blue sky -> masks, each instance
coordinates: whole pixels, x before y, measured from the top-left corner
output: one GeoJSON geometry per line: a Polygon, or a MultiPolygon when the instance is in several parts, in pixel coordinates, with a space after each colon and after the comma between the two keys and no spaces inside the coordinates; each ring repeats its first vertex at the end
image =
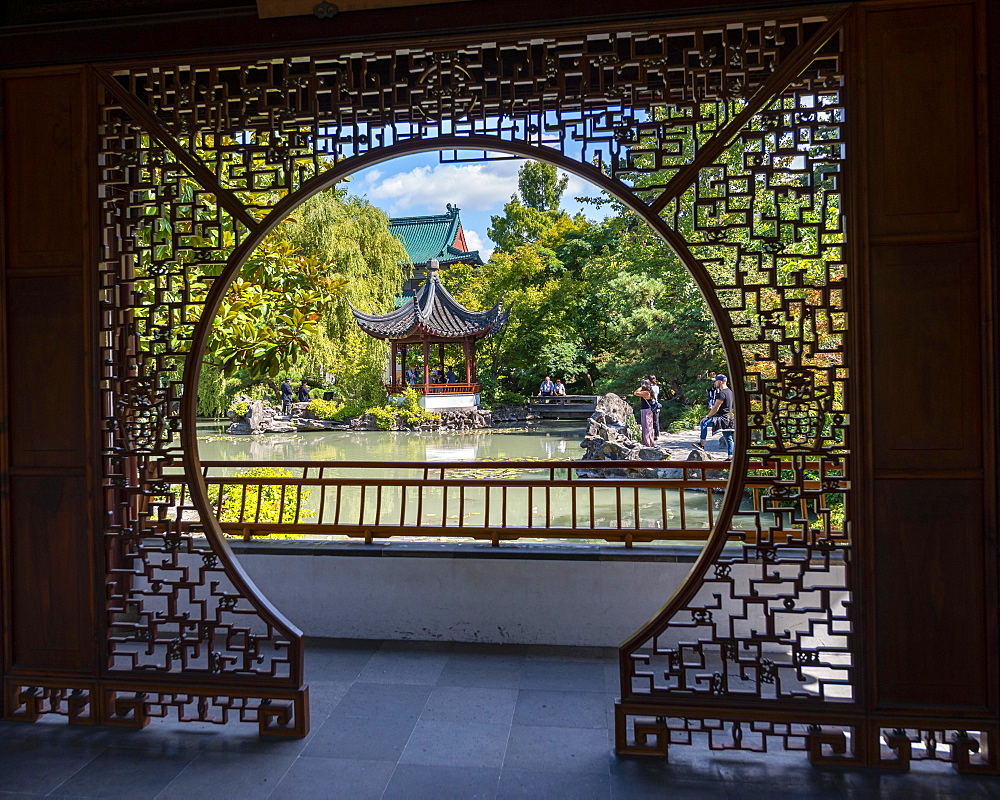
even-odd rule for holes
{"type": "MultiPolygon", "coordinates": [[[[503,207],[517,189],[517,172],[524,160],[518,159],[488,160],[471,163],[441,163],[437,151],[396,158],[353,174],[346,187],[351,194],[364,197],[392,217],[444,214],[448,203],[459,205],[468,244],[471,250],[479,249],[485,261],[495,248],[487,235],[491,216],[501,215],[503,207]]],[[[596,196],[600,191],[591,184],[571,174],[567,189],[563,196],[563,208],[572,214],[582,211],[588,218],[597,219],[605,216],[598,208],[574,201],[575,196],[596,196]]]]}

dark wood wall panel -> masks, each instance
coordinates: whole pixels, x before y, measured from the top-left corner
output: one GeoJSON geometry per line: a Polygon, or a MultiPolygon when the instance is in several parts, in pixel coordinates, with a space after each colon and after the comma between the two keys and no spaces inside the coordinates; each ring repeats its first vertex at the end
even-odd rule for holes
{"type": "Polygon", "coordinates": [[[870,388],[863,399],[869,475],[870,516],[854,525],[867,575],[867,602],[859,595],[859,609],[867,623],[873,712],[923,713],[957,725],[963,714],[996,715],[998,694],[995,525],[991,482],[996,454],[991,340],[986,334],[993,314],[989,270],[981,237],[983,160],[977,61],[978,37],[976,4],[957,2],[906,6],[868,4],[862,17],[863,57],[861,140],[865,154],[860,194],[869,239],[861,248],[869,361],[863,368],[870,388]]]}
{"type": "Polygon", "coordinates": [[[11,611],[10,663],[13,670],[71,670],[83,672],[93,668],[93,651],[96,635],[92,605],[92,570],[80,567],[92,563],[89,532],[92,521],[87,511],[85,478],[63,475],[58,480],[47,476],[11,477],[9,493],[11,528],[15,535],[11,539],[9,554],[16,567],[10,574],[12,594],[11,611]]]}
{"type": "Polygon", "coordinates": [[[871,251],[871,293],[878,300],[871,316],[872,362],[877,365],[872,386],[874,465],[876,469],[980,469],[983,464],[983,399],[989,389],[982,377],[983,366],[980,330],[980,263],[977,243],[876,246],[871,251]]]}
{"type": "Polygon", "coordinates": [[[878,480],[875,487],[877,540],[875,544],[877,653],[878,663],[887,667],[879,671],[879,709],[927,707],[932,697],[936,704],[961,706],[982,713],[986,711],[988,655],[986,621],[982,611],[987,600],[986,579],[988,553],[983,539],[983,487],[978,480],[878,480]]]}
{"type": "Polygon", "coordinates": [[[95,556],[90,480],[93,353],[88,242],[93,200],[86,189],[90,180],[90,135],[85,124],[86,74],[84,70],[47,74],[3,77],[5,133],[2,168],[6,201],[3,207],[3,347],[6,438],[2,452],[4,488],[0,559],[7,626],[3,632],[5,669],[41,675],[56,673],[92,674],[96,667],[95,556]]]}
{"type": "Polygon", "coordinates": [[[82,466],[86,463],[86,360],[82,276],[67,275],[63,277],[15,278],[8,279],[8,345],[7,358],[11,373],[9,407],[11,468],[82,466]]]}
{"type": "Polygon", "coordinates": [[[80,155],[83,95],[79,86],[79,78],[55,75],[5,81],[7,119],[17,122],[6,130],[7,195],[17,200],[7,208],[8,231],[7,244],[8,268],[21,269],[32,267],[79,267],[83,261],[85,240],[81,223],[84,172],[80,155]]]}
{"type": "Polygon", "coordinates": [[[975,110],[975,19],[971,4],[872,13],[869,18],[866,52],[869,107],[881,124],[866,126],[870,159],[868,187],[871,199],[869,223],[872,235],[976,231],[978,214],[975,110]]]}

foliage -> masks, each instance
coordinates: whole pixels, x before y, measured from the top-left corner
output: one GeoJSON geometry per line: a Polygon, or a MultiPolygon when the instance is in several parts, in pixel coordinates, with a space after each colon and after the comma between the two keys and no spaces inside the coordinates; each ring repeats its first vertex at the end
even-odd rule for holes
{"type": "Polygon", "coordinates": [[[341,402],[332,400],[312,399],[309,403],[308,410],[316,419],[327,420],[332,420],[337,418],[337,414],[343,410],[346,406],[341,402]]]}
{"type": "Polygon", "coordinates": [[[230,407],[229,410],[237,418],[246,416],[247,413],[250,407],[250,403],[246,401],[234,402],[230,407]]]}
{"type": "Polygon", "coordinates": [[[242,390],[242,393],[254,400],[274,401],[280,392],[277,387],[263,383],[257,383],[249,386],[242,390]]]}
{"type": "Polygon", "coordinates": [[[611,391],[628,396],[641,377],[652,372],[660,379],[668,419],[681,414],[684,406],[703,401],[701,378],[707,369],[723,365],[716,332],[704,300],[683,262],[656,234],[620,203],[615,206],[616,213],[599,223],[569,217],[557,207],[562,191],[554,169],[526,164],[519,176],[519,196],[506,205],[504,218],[495,218],[491,233],[501,236],[501,245],[486,266],[476,269],[456,265],[445,272],[444,279],[456,298],[474,310],[490,307],[502,293],[510,318],[502,333],[483,341],[480,351],[485,402],[493,405],[535,393],[544,374],[564,379],[570,393],[590,394],[611,391]]]}
{"type": "Polygon", "coordinates": [[[345,296],[346,280],[313,254],[305,255],[291,243],[277,239],[273,233],[257,247],[225,295],[214,322],[208,344],[206,359],[215,364],[225,375],[242,367],[252,378],[275,377],[309,351],[309,337],[316,334],[322,317],[334,303],[345,296]]]}
{"type": "MultiPolygon", "coordinates": [[[[299,505],[294,492],[285,492],[282,498],[282,485],[264,484],[259,486],[247,485],[244,497],[242,485],[230,487],[223,497],[218,516],[220,522],[239,522],[249,519],[266,524],[291,521],[295,519],[296,509],[299,505]],[[244,520],[240,515],[242,507],[244,520]]],[[[294,476],[287,469],[274,467],[256,467],[238,472],[232,477],[249,478],[289,478],[294,476]]],[[[311,493],[310,489],[301,489],[300,519],[315,516],[314,512],[303,507],[311,493]]],[[[218,509],[220,486],[211,484],[208,488],[209,501],[218,509]]],[[[276,534],[269,538],[299,538],[294,534],[276,534]]]]}
{"type": "Polygon", "coordinates": [[[426,422],[436,421],[440,421],[441,416],[421,408],[419,404],[420,395],[413,389],[408,387],[403,393],[401,397],[402,403],[397,412],[407,426],[413,427],[426,422]]]}
{"type": "Polygon", "coordinates": [[[366,413],[371,414],[374,418],[376,425],[379,430],[391,430],[396,422],[396,412],[393,408],[386,406],[378,406],[369,408],[366,413]]]}
{"type": "MultiPolygon", "coordinates": [[[[257,399],[273,400],[277,394],[277,380],[259,390],[260,398],[248,391],[263,378],[273,378],[294,368],[327,386],[332,378],[338,381],[343,393],[361,405],[385,399],[382,375],[387,344],[364,334],[354,323],[350,305],[382,313],[391,308],[402,283],[406,253],[401,243],[389,233],[387,216],[362,199],[348,197],[340,190],[327,190],[305,202],[254,250],[226,295],[213,325],[199,389],[199,413],[211,413],[227,407],[234,393],[241,391],[257,399]]],[[[323,389],[315,389],[309,395],[322,397],[323,389]]]]}
{"type": "Polygon", "coordinates": [[[625,419],[625,421],[629,437],[634,441],[640,442],[642,439],[641,427],[634,414],[628,414],[625,419]]]}

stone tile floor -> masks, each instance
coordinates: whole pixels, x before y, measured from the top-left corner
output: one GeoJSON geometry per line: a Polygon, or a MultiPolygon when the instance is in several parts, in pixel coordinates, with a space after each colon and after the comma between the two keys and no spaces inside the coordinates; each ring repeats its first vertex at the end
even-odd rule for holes
{"type": "Polygon", "coordinates": [[[613,655],[598,651],[352,642],[309,645],[306,674],[311,693],[312,732],[305,740],[259,740],[253,725],[234,723],[224,726],[155,721],[142,731],[70,726],[60,719],[30,724],[0,721],[0,797],[213,798],[351,798],[574,798],[707,798],[1000,798],[1000,779],[961,777],[942,764],[904,774],[810,767],[803,753],[713,754],[699,748],[673,748],[670,761],[619,759],[612,752],[617,665],[613,655]]]}

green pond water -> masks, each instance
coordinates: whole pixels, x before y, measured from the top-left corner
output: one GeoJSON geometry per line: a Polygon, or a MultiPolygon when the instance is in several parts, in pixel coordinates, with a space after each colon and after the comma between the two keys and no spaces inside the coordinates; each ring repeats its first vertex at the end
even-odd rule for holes
{"type": "MultiPolygon", "coordinates": [[[[477,461],[526,461],[535,462],[579,460],[585,425],[579,421],[543,421],[526,428],[458,433],[369,431],[363,432],[333,431],[255,436],[225,435],[226,421],[201,421],[198,425],[198,447],[200,460],[232,462],[232,467],[212,470],[214,475],[234,475],[245,461],[310,462],[324,466],[324,477],[356,480],[357,486],[313,488],[301,501],[304,523],[348,524],[363,527],[382,525],[422,526],[515,527],[548,526],[570,528],[586,530],[622,527],[709,529],[708,500],[703,492],[650,489],[616,491],[613,484],[591,491],[581,488],[474,487],[461,496],[457,488],[425,487],[418,493],[418,488],[387,487],[377,494],[374,486],[362,486],[372,480],[421,477],[420,468],[389,467],[386,462],[470,462],[469,469],[448,469],[448,478],[483,478],[483,471],[472,468],[477,461]],[[337,462],[366,461],[372,465],[361,469],[337,468],[337,462]]],[[[490,478],[546,477],[549,470],[513,467],[491,471],[490,478]]],[[[601,542],[601,537],[581,539],[568,535],[567,540],[601,542]]],[[[715,510],[721,502],[721,491],[714,498],[715,510]]],[[[436,538],[413,531],[418,538],[436,538]]],[[[534,541],[528,534],[522,541],[534,541]]],[[[300,476],[300,467],[291,470],[300,476]]]]}

